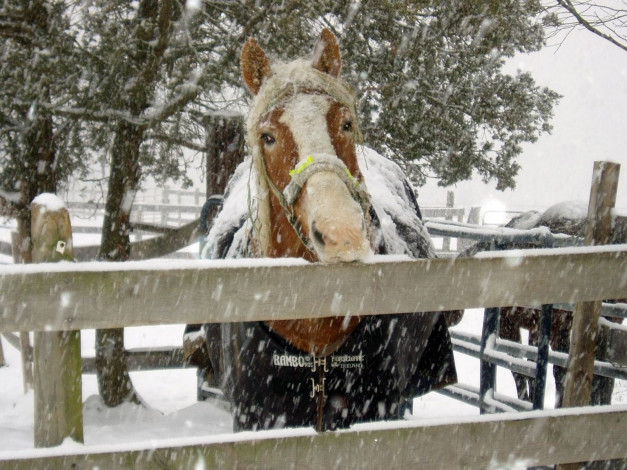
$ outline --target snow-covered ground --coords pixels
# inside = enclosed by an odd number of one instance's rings
[[[195,369],[138,372],[131,372],[133,383],[145,403],[145,407],[130,405],[109,409],[102,404],[98,395],[95,375],[83,375],[83,382],[85,445],[125,443],[132,441],[156,440],[175,437],[202,436],[213,434],[231,433],[231,415],[216,405],[196,400],[196,380]],[[7,366],[0,368],[0,381],[3,385],[0,400],[0,451],[12,451],[33,448],[33,392],[23,392],[20,356],[18,352],[3,340]],[[181,345],[183,325],[172,325],[159,327],[129,328],[125,330],[126,347],[169,346]],[[479,414],[477,409],[435,393],[416,399],[413,419]],[[465,357],[457,357],[460,380],[476,384],[478,376],[478,362]],[[476,331],[476,327],[481,328],[481,312],[471,311],[458,328]],[[93,356],[94,335],[92,330],[82,332],[82,355]],[[505,375],[501,380],[511,392],[514,383]]]

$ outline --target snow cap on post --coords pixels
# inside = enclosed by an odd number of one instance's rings
[[[73,251],[72,232],[69,215],[64,203],[58,196],[50,193],[43,193],[35,198],[31,204],[31,228],[33,248],[33,262],[42,262],[73,261],[74,257]]]

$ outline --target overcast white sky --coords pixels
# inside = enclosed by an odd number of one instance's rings
[[[518,177],[516,190],[503,192],[496,191],[493,184],[486,186],[480,180],[461,183],[454,187],[456,205],[467,207],[484,204],[491,199],[496,199],[512,210],[544,209],[557,202],[576,199],[588,202],[593,164],[594,160],[610,160],[622,164],[616,207],[622,213],[627,213],[627,53],[586,31],[574,31],[559,48],[549,46],[537,54],[517,56],[511,63],[512,70],[530,71],[539,85],[548,87],[563,95],[555,111],[553,134],[543,136],[534,144],[526,145],[519,161],[522,167]],[[443,205],[446,200],[446,189],[439,188],[433,183],[419,189],[419,201],[422,206]]]

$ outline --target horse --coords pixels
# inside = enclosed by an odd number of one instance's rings
[[[529,211],[514,217],[505,227],[526,230],[545,226],[554,234],[560,234],[578,237],[583,241],[587,214],[587,204],[576,201],[566,201],[552,206],[543,212]],[[529,345],[539,346],[539,331],[542,313],[540,309],[518,306],[500,308],[499,336],[504,339],[521,343],[522,339],[521,330],[528,330]],[[570,333],[573,323],[573,312],[555,307],[552,312],[549,345],[555,351],[568,353],[570,345]],[[606,377],[595,376],[593,382],[591,404],[610,404],[614,380]],[[535,379],[512,371],[516,386],[518,399],[534,402]],[[561,407],[564,392],[565,368],[555,365],[553,371],[556,387],[555,407]],[[626,243],[627,225],[625,218],[616,220],[610,243]],[[597,341],[597,358],[602,359],[605,338],[599,337]],[[530,245],[517,245],[516,247],[505,244],[498,249],[523,248],[534,248],[538,246]],[[471,249],[475,251],[488,248],[485,244],[479,244]],[[608,318],[610,322],[621,323],[621,318]]]
[[[342,62],[338,39],[329,29],[323,29],[310,56],[285,63],[270,61],[255,39],[248,39],[241,51],[242,79],[253,96],[246,122],[246,141],[250,156],[237,168],[228,185],[221,210],[212,222],[203,256],[208,258],[263,257],[278,258],[293,257],[326,264],[364,262],[376,254],[403,254],[416,258],[433,258],[435,251],[423,224],[414,193],[397,164],[361,146],[355,95],[340,76]],[[320,319],[215,324],[203,325],[205,343],[217,383],[231,404],[235,431],[292,427],[314,426],[317,431],[337,429],[365,421],[403,418],[413,397],[456,382],[456,372],[445,315],[431,311],[381,316],[332,314]],[[334,295],[331,290],[319,295]]]

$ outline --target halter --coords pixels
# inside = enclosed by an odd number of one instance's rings
[[[271,191],[277,198],[285,213],[287,219],[301,242],[310,252],[315,253],[310,241],[303,235],[301,227],[293,210],[294,205],[302,189],[309,179],[316,173],[327,172],[335,173],[346,186],[353,199],[359,203],[367,223],[369,240],[371,239],[370,200],[368,194],[363,186],[350,172],[344,162],[334,155],[324,154],[314,154],[309,156],[288,173],[292,179],[282,192],[269,177],[265,164],[261,166],[263,170],[265,179]]]

